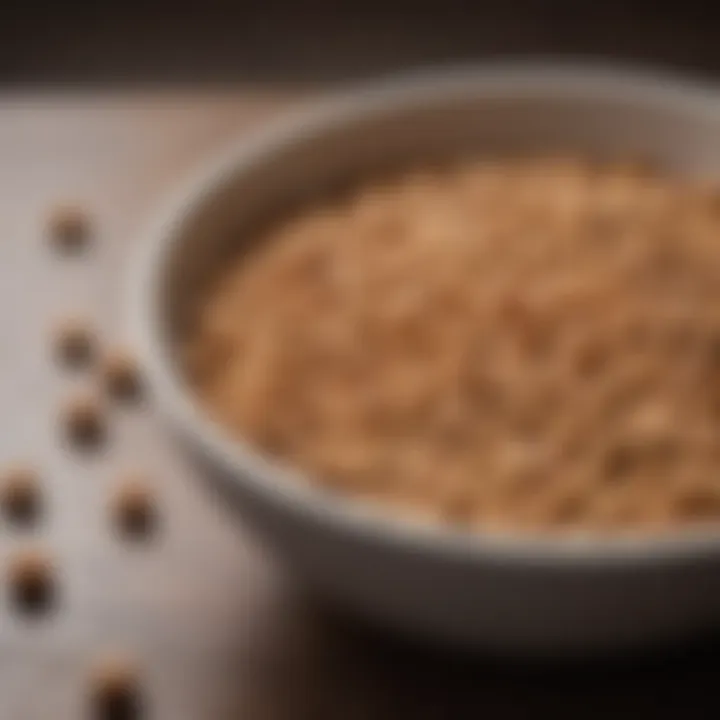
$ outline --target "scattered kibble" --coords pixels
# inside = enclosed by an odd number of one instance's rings
[[[144,479],[138,476],[132,476],[125,478],[113,502],[112,509],[114,523],[121,536],[132,539],[140,539],[148,537],[156,527],[157,521],[157,511],[152,493]]]
[[[87,365],[92,358],[95,351],[96,340],[91,326],[85,319],[77,318],[68,318],[59,323],[56,329],[55,336],[56,355],[61,362],[69,366],[78,366]]]
[[[103,410],[97,398],[89,395],[80,395],[72,399],[65,408],[64,415],[65,432],[72,445],[78,448],[91,449],[98,447],[104,438],[106,428]]]
[[[117,399],[125,400],[136,399],[141,393],[141,378],[137,363],[131,353],[123,349],[115,349],[106,356],[103,366],[104,380],[108,393]]]
[[[133,720],[140,717],[142,705],[140,687],[136,669],[130,661],[117,655],[100,659],[93,670],[91,680],[91,714],[94,720]]]
[[[52,562],[48,554],[41,550],[33,549],[23,551],[11,559],[9,570],[9,579],[10,595],[15,609],[23,615],[34,616],[45,614],[51,610],[56,600],[56,580]]]
[[[41,507],[41,497],[38,485],[37,473],[31,467],[17,466],[6,471],[0,480],[0,505],[6,518],[15,524],[27,526],[36,521],[40,513]]]
[[[90,237],[90,225],[88,216],[80,207],[72,205],[60,205],[53,209],[49,221],[49,230],[52,241],[59,250],[65,254],[75,254],[81,252],[88,244]]]

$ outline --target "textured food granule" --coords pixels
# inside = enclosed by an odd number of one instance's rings
[[[22,615],[35,616],[47,613],[52,607],[55,601],[57,589],[53,565],[49,556],[41,549],[23,550],[11,558],[8,577],[11,599],[16,610]]]
[[[72,317],[65,319],[56,326],[55,333],[55,344],[56,354],[59,360],[66,365],[75,367],[87,365],[92,358],[95,350],[96,340],[90,324],[85,319]]]
[[[63,254],[78,254],[86,248],[90,239],[90,224],[89,217],[80,207],[68,204],[59,205],[52,209],[48,220],[50,237],[56,248]]]
[[[132,354],[123,348],[116,348],[107,354],[103,362],[104,384],[109,394],[116,399],[125,400],[137,399],[141,392],[142,385],[140,372],[136,361]]]
[[[79,394],[71,399],[64,408],[63,422],[65,435],[74,447],[80,449],[96,449],[101,445],[105,437],[106,425],[104,410],[94,394]]]
[[[132,475],[123,479],[122,484],[114,499],[112,508],[113,520],[115,525],[122,536],[133,539],[147,538],[157,526],[157,510],[152,491],[142,477]]]
[[[195,388],[215,417],[241,437],[302,470],[319,486],[404,512],[477,528],[503,526],[509,529],[646,530],[720,519],[720,195],[713,187],[623,164],[598,164],[548,157],[522,160],[482,161],[413,173],[362,186],[347,195],[295,215],[260,234],[256,249],[228,264],[199,304],[187,341],[186,368]]]
[[[0,505],[5,516],[13,523],[26,526],[32,524],[40,514],[41,504],[41,495],[38,483],[37,473],[31,467],[17,466],[5,471],[0,479]]]
[[[91,717],[96,720],[107,720],[116,719],[131,720],[142,717],[140,684],[135,666],[126,658],[116,655],[109,655],[96,661],[91,673],[90,703],[91,707]]]

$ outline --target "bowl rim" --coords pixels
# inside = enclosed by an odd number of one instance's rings
[[[620,101],[720,122],[720,95],[713,85],[674,73],[603,63],[569,63],[546,61],[506,61],[412,71],[366,84],[286,113],[261,129],[242,136],[173,193],[142,235],[130,270],[128,291],[129,329],[151,392],[161,412],[235,483],[262,500],[280,506],[286,511],[368,541],[392,545],[399,550],[439,554],[451,559],[537,566],[657,564],[673,559],[680,561],[720,552],[720,529],[703,526],[654,534],[603,536],[557,533],[536,533],[473,529],[468,531],[438,522],[414,520],[351,497],[338,497],[310,483],[302,472],[257,451],[250,443],[236,437],[209,416],[172,361],[170,349],[162,337],[163,317],[159,290],[162,273],[188,218],[201,208],[207,196],[234,176],[259,165],[278,150],[351,121],[430,100],[438,101],[465,94],[534,98],[557,97]]]

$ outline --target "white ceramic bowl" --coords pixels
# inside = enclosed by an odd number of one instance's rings
[[[456,151],[497,152],[565,151],[615,157],[651,157],[681,172],[720,175],[720,100],[711,90],[670,78],[605,69],[507,65],[416,75],[382,83],[315,106],[229,148],[223,158],[176,199],[148,236],[133,281],[133,322],[150,385],[160,405],[205,477],[224,491],[229,503],[286,562],[329,598],[388,627],[507,652],[584,652],[625,647],[670,639],[720,625],[720,533],[703,531],[652,538],[594,540],[462,534],[451,529],[408,524],[353,502],[324,495],[297,472],[261,456],[210,420],[184,381],[175,348],[198,289],[250,226],[288,201],[301,199],[345,177],[393,163]]]

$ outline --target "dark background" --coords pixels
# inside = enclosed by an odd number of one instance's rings
[[[203,84],[332,82],[425,64],[511,55],[569,55],[668,66],[710,76],[720,71],[720,28],[714,2],[620,2],[613,0],[478,0],[474,2],[387,2],[294,1],[177,2],[48,2],[44,5],[6,0],[0,4],[0,84],[17,86],[71,84],[94,85]]]

